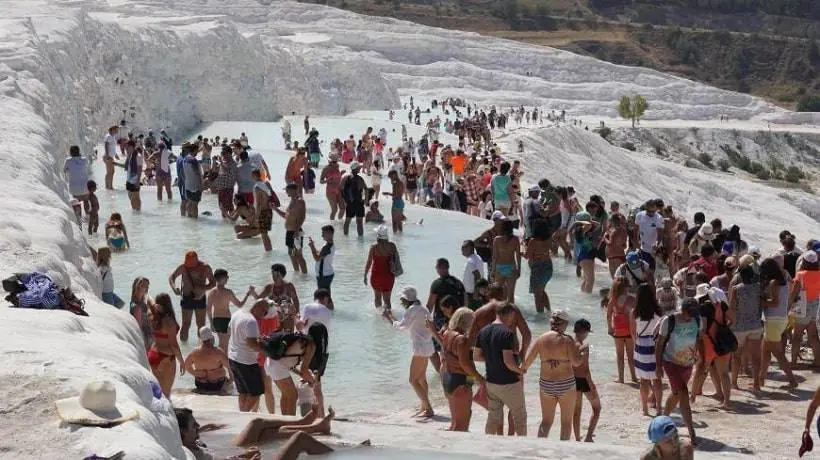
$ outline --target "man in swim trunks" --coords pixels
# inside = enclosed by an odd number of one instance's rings
[[[306,261],[303,256],[303,242],[302,227],[306,218],[306,205],[300,194],[298,185],[294,183],[288,183],[286,187],[286,192],[290,200],[286,212],[276,208],[274,209],[279,215],[285,219],[286,239],[286,245],[293,266],[294,272],[299,273],[307,274],[307,268]]]
[[[363,219],[365,215],[365,196],[367,188],[365,181],[359,174],[361,170],[361,165],[355,161],[350,164],[351,169],[350,174],[344,176],[341,183],[342,198],[345,202],[345,219],[343,229],[345,237],[349,234],[349,227],[351,221],[355,216],[358,236],[362,237],[364,232],[363,225]]]
[[[192,315],[195,315],[197,330],[205,325],[207,300],[205,293],[216,286],[212,269],[209,265],[199,260],[196,251],[188,251],[185,256],[185,261],[174,270],[169,277],[169,284],[176,295],[181,296],[180,305],[182,312],[182,323],[179,337],[181,341],[186,342],[188,338]],[[178,277],[182,277],[181,289],[176,287],[176,281]]]
[[[601,404],[597,389],[592,381],[591,372],[589,365],[590,350],[587,338],[591,330],[591,325],[586,319],[579,319],[574,324],[575,341],[579,348],[582,360],[582,364],[573,368],[577,392],[581,393],[577,396],[573,421],[573,427],[576,441],[581,442],[580,431],[580,421],[582,413],[583,398],[580,396],[583,394],[589,402],[592,408],[593,413],[590,419],[586,436],[585,442],[593,442],[593,435],[599,419],[601,411]]]
[[[392,192],[383,192],[383,195],[390,196],[392,197],[391,217],[392,221],[392,228],[394,233],[401,232],[403,231],[404,209],[405,204],[403,199],[404,195],[404,184],[399,177],[399,173],[395,170],[391,170],[388,174],[392,185]]]
[[[213,332],[207,325],[199,329],[200,345],[190,352],[186,358],[183,365],[186,371],[194,376],[196,389],[203,392],[216,393],[222,393],[231,380],[228,371],[230,367],[226,352],[215,346]]]
[[[252,285],[248,290],[244,297],[240,302],[232,290],[226,287],[229,278],[227,270],[222,269],[218,269],[214,271],[214,278],[217,286],[209,292],[207,298],[207,317],[213,331],[217,333],[219,338],[219,347],[226,353],[229,341],[229,324],[231,316],[230,305],[232,302],[237,308],[242,308],[247,300],[251,292]]]

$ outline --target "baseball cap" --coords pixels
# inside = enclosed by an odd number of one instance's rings
[[[361,169],[361,165],[356,161],[354,161],[350,163],[350,166],[351,170],[359,170]]]
[[[640,258],[639,254],[635,251],[629,251],[626,256],[626,260],[628,267],[634,270],[640,268]]]
[[[503,212],[499,211],[495,211],[492,215],[492,220],[495,221],[499,220],[504,219],[505,216],[504,216]]]
[[[541,190],[541,188],[536,184],[531,186],[530,186],[528,190],[530,192],[540,192]]]
[[[214,340],[214,336],[212,331],[210,327],[208,326],[204,326],[199,329],[199,337],[201,342],[212,341]]]
[[[673,419],[668,416],[659,416],[654,418],[653,418],[648,427],[648,437],[650,442],[657,443],[665,440],[677,434],[677,427]]]
[[[812,250],[805,253],[804,252],[803,259],[804,261],[811,264],[814,264],[818,262],[818,253]]]
[[[748,253],[751,255],[755,257],[759,257],[761,256],[761,252],[759,247],[755,246],[751,246],[750,248],[749,246]]]

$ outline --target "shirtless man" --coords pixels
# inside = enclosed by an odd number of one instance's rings
[[[584,319],[578,319],[574,325],[575,341],[579,348],[582,362],[579,366],[573,367],[574,374],[576,382],[576,391],[579,393],[576,398],[573,422],[573,428],[576,441],[581,442],[580,429],[580,425],[583,401],[582,395],[584,395],[591,405],[593,412],[589,422],[587,433],[585,438],[585,442],[593,442],[593,435],[599,419],[601,411],[601,402],[596,387],[593,382],[589,365],[590,347],[587,339],[591,329],[590,323]]]
[[[403,199],[404,195],[405,186],[396,170],[391,170],[388,175],[392,185],[392,192],[383,192],[383,195],[392,197],[391,218],[392,216],[392,228],[394,233],[401,232],[403,231],[404,209],[405,204]]]
[[[275,207],[275,212],[285,219],[286,239],[286,246],[295,272],[300,272],[306,275],[307,271],[306,261],[303,255],[303,242],[302,227],[306,218],[306,205],[301,196],[298,185],[290,182],[286,187],[286,193],[291,199],[285,212]]]
[[[494,280],[498,283],[504,285],[507,301],[514,302],[515,292],[515,286],[521,272],[521,243],[518,237],[513,234],[514,225],[512,221],[505,219],[502,226],[502,234],[494,238],[492,247],[493,259],[493,270]]]
[[[183,363],[185,370],[190,374],[194,376],[196,389],[203,392],[222,393],[231,380],[228,370],[230,368],[226,352],[214,346],[214,335],[209,327],[205,326],[199,329],[199,334],[201,345],[190,352]]]
[[[492,250],[495,237],[496,237],[502,234],[504,214],[499,211],[495,211],[492,215],[493,225],[491,228],[482,233],[479,237],[474,240],[476,251],[488,265],[488,279],[493,278],[493,273]]]
[[[219,348],[227,353],[230,334],[229,324],[231,316],[230,303],[241,309],[247,300],[253,287],[251,286],[245,296],[240,302],[232,290],[226,287],[229,278],[227,270],[222,269],[218,269],[214,271],[214,278],[217,286],[209,292],[207,298],[207,307],[206,309],[208,321],[211,325],[212,329],[216,332],[219,338]]]
[[[116,125],[109,128],[108,133],[105,137],[104,142],[104,150],[103,159],[106,168],[105,179],[105,188],[109,190],[113,190],[113,176],[114,176],[116,161],[120,158],[117,152],[118,142],[119,144],[118,135],[119,128]]]
[[[169,284],[176,295],[181,296],[180,305],[182,312],[182,323],[179,335],[180,341],[187,342],[192,316],[195,313],[197,330],[205,325],[207,300],[205,293],[216,286],[212,269],[209,265],[199,260],[196,252],[192,250],[186,253],[184,263],[178,266],[169,277]],[[176,287],[176,281],[178,277],[182,277],[181,289]]]
[[[302,191],[302,172],[307,163],[307,159],[306,150],[303,148],[299,148],[296,153],[289,160],[285,170],[285,184],[295,184],[298,194],[301,195]]]

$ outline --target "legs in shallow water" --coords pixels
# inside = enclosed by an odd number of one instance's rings
[[[295,385],[291,377],[288,376],[287,378],[273,381],[281,394],[280,401],[280,409],[283,415],[296,415],[297,393]]]
[[[187,342],[193,314],[195,310],[189,309],[182,309],[182,322],[179,333],[179,337],[182,342]]]
[[[594,260],[581,260],[579,264],[583,278],[581,286],[581,290],[586,293],[590,293],[593,291],[595,278],[594,267]]]
[[[556,398],[546,395],[539,391],[540,402],[541,402],[542,417],[538,432],[538,437],[547,438],[554,422],[555,412],[558,401]]]
[[[332,453],[333,449],[317,440],[310,435],[303,432],[298,432],[293,434],[286,444],[282,446],[280,450],[274,455],[273,460],[297,460],[303,452],[309,455],[322,455]]]
[[[277,439],[288,437],[297,432],[326,434],[330,434],[331,422],[335,415],[333,408],[328,408],[328,415],[322,418],[317,418],[313,410],[304,417],[295,420],[289,417],[286,419],[271,417],[253,419],[233,440],[233,445],[241,447],[265,443]]]
[[[419,413],[428,416],[433,416],[433,411],[429,398],[429,389],[426,375],[428,358],[421,356],[413,356],[410,365],[409,382],[419,398],[421,405]]]
[[[264,370],[264,366],[260,366],[262,367],[264,386],[265,391],[264,396],[266,407],[269,413],[275,413],[275,400],[273,392],[273,382],[271,378],[266,374]]]

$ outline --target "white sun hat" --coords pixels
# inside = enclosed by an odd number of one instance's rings
[[[139,414],[135,404],[126,402],[118,402],[115,385],[110,381],[102,380],[89,382],[83,389],[79,396],[63,399],[56,402],[58,414],[63,422],[91,426],[105,426],[114,425],[139,418]]]
[[[708,296],[709,294],[710,285],[706,283],[702,283],[702,284],[697,285],[695,298],[697,299],[703,297]]]
[[[714,240],[715,238],[714,231],[712,225],[708,224],[704,224],[699,228],[698,234],[702,239],[709,240]]]
[[[389,238],[389,231],[387,226],[382,224],[378,226],[375,230],[376,235],[378,240],[388,240]]]

